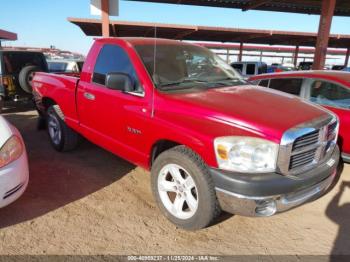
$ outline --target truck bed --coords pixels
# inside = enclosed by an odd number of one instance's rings
[[[35,90],[35,99],[38,104],[43,106],[47,103],[49,103],[49,101],[42,100],[42,97],[54,97],[56,101],[53,102],[59,104],[62,111],[64,113],[65,119],[68,125],[74,125],[78,124],[78,120],[76,106],[76,92],[77,88],[80,78],[61,74],[47,73],[37,72],[33,80],[33,87]]]

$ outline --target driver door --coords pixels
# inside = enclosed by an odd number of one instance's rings
[[[126,132],[127,128],[126,119],[126,105],[138,103],[144,104],[143,97],[136,97],[120,90],[111,89],[106,87],[106,76],[110,73],[123,73],[129,75],[133,80],[137,88],[139,83],[136,73],[127,53],[123,48],[117,45],[105,44],[100,51],[95,66],[92,77],[90,81],[80,81],[77,97],[77,104],[81,127],[84,135],[97,144],[118,154],[125,151],[126,143]]]

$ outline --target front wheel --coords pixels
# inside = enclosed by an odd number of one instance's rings
[[[188,148],[184,146],[178,146],[161,154],[156,159],[152,167],[152,189],[157,203],[159,207],[164,214],[171,222],[180,227],[189,230],[196,230],[206,227],[211,224],[220,213],[220,208],[216,196],[214,184],[210,175],[208,169],[203,161],[198,155]]]
[[[60,109],[57,105],[53,105],[48,108],[47,113],[47,129],[48,133],[51,143],[56,150],[61,152],[65,151],[69,151],[75,149],[78,143],[79,136],[76,132],[66,125],[66,124],[62,119],[62,113]]]

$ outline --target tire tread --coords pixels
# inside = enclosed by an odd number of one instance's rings
[[[175,157],[181,155],[186,159],[190,160],[191,164],[195,165],[199,169],[203,179],[207,185],[209,197],[210,201],[207,202],[208,207],[206,207],[206,219],[190,221],[190,222],[177,223],[178,219],[167,213],[165,214],[168,219],[172,222],[181,227],[187,230],[196,230],[204,228],[213,224],[218,217],[221,213],[221,209],[216,195],[215,186],[214,182],[209,172],[209,170],[203,159],[195,152],[189,148],[183,145],[179,145],[172,148],[163,152],[156,158],[152,167],[152,189],[159,206],[162,205],[160,200],[156,193],[156,184],[154,180],[156,179],[157,175],[156,169],[159,169],[159,166],[163,160],[162,159],[170,157]],[[166,208],[162,207],[163,213]]]
[[[221,213],[221,208],[217,199],[216,193],[215,190],[215,184],[210,174],[207,166],[201,157],[192,150],[187,147],[183,145],[181,145],[173,148],[173,150],[181,153],[188,156],[191,159],[195,160],[195,162],[202,170],[202,171],[206,178],[207,182],[209,185],[213,190],[210,191],[211,197],[215,198],[217,200],[213,202],[213,207],[212,207],[214,211],[212,219],[209,224],[210,225],[212,224]]]

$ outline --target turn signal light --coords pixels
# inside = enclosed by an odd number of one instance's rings
[[[13,162],[19,158],[22,154],[24,150],[24,147],[20,138],[16,136],[13,136],[7,140],[0,150],[0,168],[1,168]]]
[[[228,158],[228,153],[226,147],[223,145],[219,144],[217,148],[217,152],[220,158],[224,160],[227,160]]]

